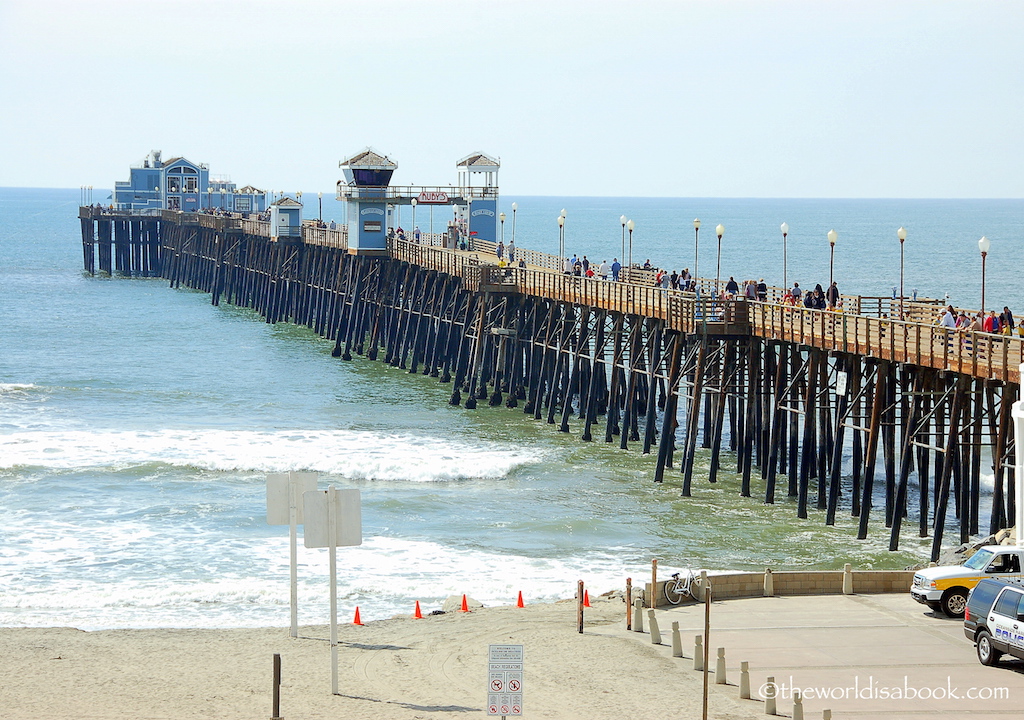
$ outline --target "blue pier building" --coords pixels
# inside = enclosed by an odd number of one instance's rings
[[[249,185],[239,189],[236,184],[224,178],[210,177],[208,165],[194,163],[183,157],[177,157],[163,162],[160,151],[152,151],[140,164],[131,167],[129,181],[116,181],[112,199],[115,209],[136,211],[153,210],[175,210],[194,212],[205,209],[217,209],[238,213],[262,212],[267,209],[267,193]]]
[[[500,164],[498,160],[478,151],[457,162],[458,180],[457,186],[392,186],[391,179],[398,166],[385,155],[371,148],[366,149],[338,163],[344,178],[337,183],[337,199],[346,203],[348,223],[348,243],[350,252],[357,254],[381,254],[386,251],[389,232],[398,231],[396,218],[402,206],[411,206],[413,219],[417,207],[451,206],[452,210],[452,226],[458,230],[462,246],[471,249],[474,241],[498,242],[498,194],[497,175]],[[408,238],[414,228],[406,228]]]

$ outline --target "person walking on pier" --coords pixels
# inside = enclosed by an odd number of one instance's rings
[[[840,294],[836,282],[833,280],[826,294],[829,309],[834,309],[839,305]]]
[[[802,292],[799,286],[799,282],[794,282],[794,287],[789,291],[790,301],[789,299],[790,304],[797,305],[800,301],[802,296]]]
[[[1004,306],[1003,312],[999,315],[1000,331],[1004,334],[1012,335],[1015,326],[1013,316],[1008,306]]]
[[[420,244],[421,238],[421,233],[420,229],[417,224],[414,229],[414,240],[416,244]]]
[[[607,260],[603,260],[599,268],[601,280],[607,280],[609,274],[611,270],[611,266],[607,262]]]
[[[757,282],[757,297],[759,301],[763,302],[767,302],[767,286],[763,277]]]
[[[994,310],[990,310],[988,316],[984,318],[983,325],[983,331],[987,333],[998,333],[1000,325]]]
[[[735,298],[739,291],[739,287],[733,276],[730,276],[729,280],[726,285],[726,298],[731,299]]]
[[[613,278],[613,281],[619,281],[621,270],[621,265],[617,258],[613,258],[613,262],[611,266],[611,270]]]
[[[679,290],[679,275],[674,269],[669,277],[669,287],[673,290]]]
[[[508,246],[508,250],[509,262],[515,262],[515,252],[516,248],[513,239]]]
[[[505,247],[503,242],[500,240],[496,247],[496,254],[499,261],[503,259],[504,255]]]

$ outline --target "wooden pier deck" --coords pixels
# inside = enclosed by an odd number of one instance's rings
[[[937,325],[938,303],[904,301],[901,321],[898,302],[890,298],[843,296],[845,312],[814,310],[778,303],[782,290],[771,288],[767,301],[711,300],[713,280],[700,280],[700,295],[654,287],[643,271],[628,271],[622,283],[559,273],[560,258],[517,247],[528,267],[500,267],[491,244],[476,242],[470,251],[441,248],[442,236],[425,236],[423,244],[393,240],[384,255],[350,254],[344,229],[305,223],[300,237],[273,243],[268,223],[239,217],[175,212],[141,215],[82,207],[80,213],[85,272],[157,277],[211,294],[213,299],[256,309],[269,322],[286,321],[306,325],[335,342],[334,355],[349,361],[355,353],[452,384],[451,403],[475,409],[478,401],[515,408],[590,442],[599,438],[656,455],[653,480],[665,483],[669,469],[678,468],[681,495],[689,495],[694,481],[718,482],[725,459],[735,460],[740,493],[772,503],[784,492],[802,519],[816,513],[830,525],[842,509],[858,519],[858,538],[867,538],[874,503],[881,501],[892,550],[897,548],[903,525],[914,524],[920,537],[932,536],[932,556],[937,559],[946,530],[958,530],[959,540],[1005,527],[1014,515],[1014,435],[1009,406],[1019,397],[1024,338],[947,329]],[[980,523],[982,468],[994,478],[988,523]]]

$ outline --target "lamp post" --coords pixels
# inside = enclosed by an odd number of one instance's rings
[[[561,252],[563,257],[566,253],[564,240],[564,225],[567,215],[566,209],[564,207],[559,214],[561,219],[560,224]]]
[[[506,219],[506,215],[503,211],[499,214],[500,228],[500,241],[503,246],[504,244],[503,240],[504,236],[504,223]]]
[[[410,202],[412,207],[412,226],[410,234],[415,241],[416,223],[416,208],[418,203],[417,198],[413,197]]]
[[[635,223],[631,218],[626,224],[629,234],[629,257],[628,268],[630,268],[630,273],[632,266],[632,238],[633,232],[635,228]]]
[[[619,219],[622,230],[622,245],[620,255],[625,260],[626,250],[625,239],[626,233],[626,229],[627,219],[625,215],[621,215]]]
[[[516,217],[516,213],[518,206],[516,202],[513,202],[511,206],[512,212],[512,234],[511,241],[513,245],[515,242],[515,235]]]
[[[834,254],[834,250],[838,235],[836,231],[833,229],[828,232],[827,236],[830,246],[830,270],[829,287],[831,287],[833,280]]]
[[[564,272],[564,230],[565,216],[559,214],[557,221],[559,228],[559,262]]]
[[[985,281],[986,259],[990,246],[990,242],[984,235],[978,242],[978,246],[981,253],[982,263],[981,288],[981,314],[984,319],[985,307]]]
[[[787,266],[787,240],[789,229],[790,229],[788,223],[784,222],[780,226],[783,236],[784,245],[783,252],[784,277],[783,284],[784,289],[788,292],[789,286],[788,287]]]
[[[323,193],[318,191],[319,220],[321,223],[322,221],[322,201]]]
[[[906,230],[901,226],[897,231],[897,236],[900,243],[900,290],[899,313],[901,322],[904,318],[904,244],[906,237]]]
[[[693,225],[695,232],[695,255],[694,270],[692,278],[694,282],[693,288],[696,288],[699,276],[698,272],[699,250],[699,231],[701,224],[700,218],[694,218]]]
[[[716,233],[718,240],[717,267],[716,272],[716,280],[715,291],[718,296],[721,297],[720,286],[720,272],[721,250],[721,243],[724,232],[724,225],[718,224],[716,227]]]

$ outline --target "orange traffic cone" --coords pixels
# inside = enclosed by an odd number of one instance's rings
[[[519,591],[518,596],[517,605],[515,605],[519,608],[523,608],[525,606],[524,603],[522,593],[523,592]]]
[[[416,619],[422,619],[422,615],[419,601],[417,600],[415,604],[414,617]]]
[[[460,612],[469,612],[467,598],[466,594],[463,594],[461,608]]]
[[[353,622],[354,625],[363,625],[360,618],[360,613],[359,608],[357,605],[355,609],[355,614]]]
[[[589,591],[585,590],[584,595],[583,607],[591,607],[589,599]]]

